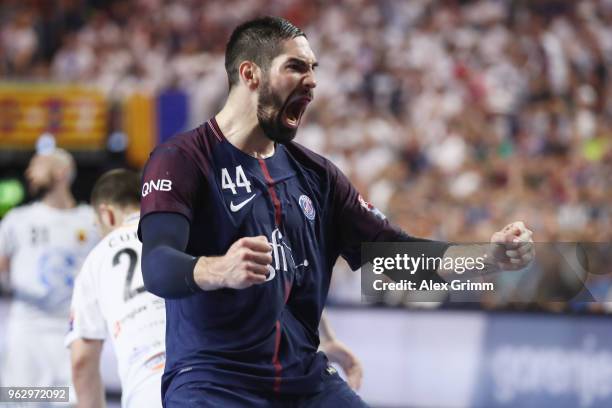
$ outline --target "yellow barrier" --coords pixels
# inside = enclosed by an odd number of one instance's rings
[[[128,139],[128,144],[126,152],[126,158],[129,164],[139,168],[144,165],[150,153],[154,147],[157,136],[155,117],[155,99],[150,95],[142,93],[134,93],[124,101],[123,108],[123,129]]]
[[[32,149],[41,133],[49,132],[54,135],[59,146],[71,149],[87,150],[103,148],[106,140],[109,110],[106,99],[101,92],[83,85],[28,84],[0,83],[0,149]]]

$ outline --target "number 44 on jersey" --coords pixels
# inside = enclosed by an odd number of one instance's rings
[[[251,193],[251,184],[246,177],[245,173],[241,165],[240,165],[235,168],[235,178],[236,182],[234,182],[227,169],[228,168],[221,168],[221,175],[222,189],[230,189],[234,195],[237,194],[236,188],[239,187],[245,188],[247,193]]]

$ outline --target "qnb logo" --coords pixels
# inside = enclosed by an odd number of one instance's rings
[[[152,180],[144,183],[142,190],[142,197],[146,197],[149,194],[154,191],[170,191],[172,188],[172,181],[167,179],[159,179],[154,181]]]

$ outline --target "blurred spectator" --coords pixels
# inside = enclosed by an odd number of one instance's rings
[[[222,50],[233,26],[257,14],[283,15],[304,29],[320,61],[316,97],[297,140],[333,159],[371,202],[412,234],[457,241],[488,241],[493,228],[519,218],[531,226],[538,241],[566,240],[612,241],[612,84],[609,67],[612,63],[612,0],[555,1],[485,0],[428,0],[405,2],[378,0],[341,0],[332,2],[209,0],[24,1],[12,0],[1,4],[2,28],[0,46],[0,73],[5,77],[35,76],[54,81],[84,81],[98,85],[110,98],[120,100],[134,91],[158,92],[169,87],[183,89],[191,96],[193,110],[202,121],[212,115],[226,92]],[[60,38],[55,51],[45,38]],[[54,10],[52,20],[45,11]]]

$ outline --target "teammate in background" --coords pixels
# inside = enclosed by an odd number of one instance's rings
[[[136,172],[117,168],[106,173],[98,179],[92,190],[91,203],[96,213],[100,230],[105,236],[87,257],[76,281],[72,300],[70,327],[65,340],[71,351],[73,379],[76,390],[79,408],[104,407],[104,389],[99,369],[101,352],[104,340],[110,338],[117,356],[119,374],[122,387],[122,407],[161,407],[160,391],[162,371],[165,363],[165,315],[164,300],[145,291],[140,265],[141,244],[137,236],[140,195],[140,178]]]
[[[5,217],[0,225],[0,271],[9,271],[10,288],[14,295],[6,327],[6,348],[3,357],[0,381],[3,386],[70,386],[70,363],[69,354],[63,345],[74,279],[86,255],[98,240],[93,210],[87,205],[77,205],[70,189],[76,174],[74,159],[63,149],[55,149],[46,154],[35,154],[26,171],[30,192],[41,200],[11,210]]]
[[[303,32],[284,19],[268,17],[246,22],[235,29],[227,45],[225,63],[230,85],[229,97],[221,111],[204,125],[175,137],[154,150],[144,170],[140,230],[143,246],[143,271],[146,288],[167,300],[167,360],[162,389],[166,408],[192,406],[205,407],[362,407],[366,405],[329,366],[325,354],[317,352],[319,344],[318,327],[328,292],[332,269],[338,256],[343,256],[354,270],[361,266],[360,243],[372,241],[426,242],[420,255],[439,258],[465,256],[482,249],[471,246],[456,246],[412,237],[391,225],[380,212],[364,201],[340,170],[324,158],[292,142],[316,85],[314,70],[318,63]],[[505,265],[519,269],[532,257],[531,234],[521,223],[513,223],[493,235],[492,242],[511,242],[512,251],[491,252],[489,270]]]
[[[122,387],[122,407],[136,408],[147,407],[161,407],[161,377],[165,359],[164,347],[165,339],[165,315],[164,300],[151,294],[144,289],[140,263],[142,245],[137,237],[140,196],[140,179],[136,173],[129,170],[119,169],[110,171],[100,177],[93,188],[91,198],[101,232],[105,237],[89,254],[76,281],[72,300],[70,329],[65,344],[71,348],[73,379],[80,408],[104,407],[104,392],[99,367],[103,342],[109,332],[117,357]],[[339,364],[345,372],[352,386],[358,387],[361,381],[361,365],[352,352],[337,339],[328,323],[322,319],[321,330],[326,336],[321,346],[330,356],[330,360]]]
[[[361,363],[355,355],[347,346],[337,339],[335,334],[324,312],[320,319],[319,329],[320,343],[319,350],[325,353],[330,362],[337,363],[344,371],[349,386],[354,390],[359,390],[362,381],[363,371]]]

